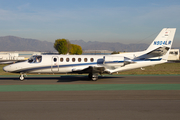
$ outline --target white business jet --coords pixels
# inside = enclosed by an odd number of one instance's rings
[[[78,73],[80,74],[85,73],[89,73],[88,77],[95,82],[98,78],[98,74],[108,73],[110,74],[127,70],[135,69],[158,64],[165,63],[167,62],[168,55],[172,45],[176,29],[177,28],[164,28],[155,39],[148,48],[144,51],[128,53],[111,55],[37,55],[33,56],[29,59],[27,61],[13,64],[4,67],[3,70],[7,72],[20,73],[20,80],[24,80],[24,75],[27,73]]]

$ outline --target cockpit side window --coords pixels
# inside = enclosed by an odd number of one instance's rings
[[[32,57],[28,59],[28,62],[30,63],[34,62],[33,61]]]
[[[32,63],[40,63],[42,60],[42,56],[33,56],[27,60],[29,61],[27,62]]]

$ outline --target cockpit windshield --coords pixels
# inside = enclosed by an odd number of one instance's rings
[[[40,63],[42,60],[42,56],[33,56],[29,58],[28,61],[30,63]]]

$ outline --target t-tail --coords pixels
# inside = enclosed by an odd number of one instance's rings
[[[166,28],[162,29],[162,30],[151,44],[147,49],[145,52],[146,54],[143,55],[138,57],[138,58],[135,59],[141,59],[156,58],[167,61],[168,55],[169,57],[169,52],[171,48],[175,34],[176,30],[176,28]]]
[[[123,71],[128,70],[145,67],[158,64],[166,63],[167,61],[168,55],[169,57],[169,52],[171,48],[173,41],[176,29],[177,28],[164,28],[158,35],[150,45],[147,49],[148,50],[138,52],[130,53],[126,53],[122,54],[124,58],[124,64],[120,67],[116,67],[115,69],[107,68],[104,70],[107,71],[109,73],[111,73]]]

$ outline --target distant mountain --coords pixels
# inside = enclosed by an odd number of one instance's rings
[[[6,36],[4,37],[0,37],[0,51],[40,51],[47,52],[52,51],[50,52],[55,51],[56,51],[53,46],[53,43],[45,41],[35,40],[37,39],[31,39],[23,38],[12,36]]]
[[[73,44],[77,44],[81,46],[83,50],[103,50],[118,51],[124,51],[128,52],[139,51],[145,50],[147,49],[149,45],[147,44],[142,43],[140,44],[124,44],[117,42],[110,42],[112,43],[106,42],[90,41],[86,42],[82,40],[71,40],[70,42]]]
[[[31,39],[23,38],[12,36],[3,36],[5,37],[0,37],[0,51],[35,51],[50,52],[54,52],[56,51],[53,46],[54,43],[50,42],[37,40],[35,39]],[[125,52],[141,51],[147,49],[147,47],[150,45],[146,44],[124,44],[117,42],[106,42],[90,41],[86,42],[82,40],[71,40],[69,41],[73,44],[76,44],[81,46],[83,50],[102,50],[119,51],[127,51]]]

